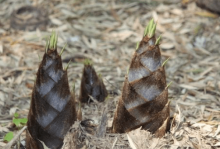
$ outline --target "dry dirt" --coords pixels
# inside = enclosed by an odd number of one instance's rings
[[[154,137],[146,131],[138,129],[127,134],[115,134],[107,133],[104,138],[100,138],[87,134],[81,128],[80,122],[76,122],[72,129],[83,132],[85,139],[84,145],[90,148],[110,148],[114,149],[125,148],[139,149],[148,148],[167,148],[176,149],[181,147],[198,149],[209,148],[216,148],[220,147],[220,55],[220,20],[218,15],[197,7],[193,0],[136,0],[111,0],[53,0],[49,1],[37,0],[0,0],[0,146],[4,146],[7,144],[3,140],[4,135],[9,131],[18,132],[12,125],[12,119],[15,112],[19,113],[22,117],[26,117],[28,113],[32,90],[39,63],[43,55],[47,38],[52,30],[57,31],[59,36],[58,41],[58,51],[67,43],[66,49],[62,56],[64,68],[71,58],[72,60],[68,70],[68,74],[70,86],[75,83],[77,98],[79,93],[80,80],[83,67],[82,58],[89,58],[94,62],[94,66],[97,72],[102,74],[105,84],[109,92],[109,102],[87,105],[82,106],[83,119],[92,118],[95,124],[99,124],[103,111],[104,107],[108,107],[107,118],[108,116],[107,126],[110,127],[112,122],[114,113],[128,67],[137,42],[141,40],[143,35],[145,26],[152,17],[157,21],[157,27],[156,36],[162,35],[160,48],[163,56],[163,60],[170,58],[166,65],[167,82],[173,82],[169,89],[169,98],[171,105],[171,115],[174,119],[170,133],[167,133],[165,137],[160,139]],[[10,27],[10,17],[13,11],[19,7],[28,4],[40,7],[47,11],[49,16],[46,30],[24,31],[16,30]],[[21,135],[22,140],[25,136],[25,131]],[[71,133],[66,137],[67,142],[71,134]]]

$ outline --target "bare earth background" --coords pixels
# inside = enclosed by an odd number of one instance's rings
[[[145,26],[152,17],[157,21],[157,29],[156,36],[162,35],[161,50],[164,60],[170,58],[166,66],[167,83],[172,81],[172,85],[169,88],[169,98],[171,105],[171,117],[174,117],[174,122],[171,128],[171,132],[161,139],[155,138],[147,132],[138,129],[127,134],[120,135],[107,133],[105,138],[98,138],[88,135],[86,138],[86,143],[89,148],[136,148],[168,148],[189,147],[198,149],[207,148],[216,148],[220,147],[220,51],[220,21],[219,16],[197,7],[194,1],[186,0],[156,0],[152,1],[130,0],[52,0],[48,1],[38,0],[0,0],[0,146],[7,145],[3,141],[3,137],[8,131],[12,131],[16,134],[17,130],[12,127],[12,118],[14,113],[17,112],[23,117],[27,117],[31,96],[31,94],[39,63],[44,53],[45,40],[50,34],[51,30],[57,31],[59,36],[58,43],[58,52],[67,43],[66,49],[62,56],[64,68],[72,58],[68,71],[70,87],[75,81],[76,89],[76,95],[78,98],[81,75],[83,67],[82,61],[84,57],[92,59],[95,68],[98,73],[101,73],[105,84],[110,94],[108,105],[108,127],[111,126],[116,105],[121,93],[121,88],[133,53],[137,42],[141,40],[143,35]],[[19,7],[28,4],[41,7],[48,11],[49,15],[49,22],[46,31],[20,31],[10,28],[10,16],[13,11]],[[90,118],[99,123],[105,103],[95,104],[83,105],[82,109],[83,115],[83,119]],[[25,138],[25,132],[21,134],[21,138]]]

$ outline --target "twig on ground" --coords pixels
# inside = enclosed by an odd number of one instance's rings
[[[23,131],[28,127],[26,126],[25,126],[15,135],[17,136],[13,136],[15,137],[3,148],[6,149],[10,149],[11,147],[19,137]]]

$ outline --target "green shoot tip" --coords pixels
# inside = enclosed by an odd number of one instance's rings
[[[154,36],[156,29],[156,27],[157,23],[154,23],[154,19],[152,18],[146,27],[144,32],[144,36],[146,36],[146,35],[150,38]]]
[[[71,60],[70,60],[67,65],[65,69],[63,70],[67,70],[71,62]]]
[[[153,21],[153,18],[152,18],[147,25],[144,32],[144,36],[146,36],[149,32],[149,28],[150,28]]]
[[[165,66],[165,65],[170,58],[170,57],[164,61],[162,65],[162,67]]]
[[[129,69],[131,68],[127,67],[127,74],[129,74]]]
[[[56,49],[57,45],[58,36],[57,35],[55,32],[56,31],[53,31],[50,37],[49,42],[49,48],[52,49]]]
[[[87,59],[84,60],[84,65],[92,65],[92,64],[91,60]]]
[[[61,56],[63,53],[67,45],[67,42],[62,49],[59,55]]]
[[[161,34],[156,40],[155,45],[159,45],[161,38]]]
[[[168,84],[166,87],[167,88],[173,83],[171,82],[169,83]]]
[[[136,46],[136,50],[139,48],[140,42],[137,42]]]

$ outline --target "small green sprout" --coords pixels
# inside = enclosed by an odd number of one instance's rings
[[[139,48],[140,42],[137,42],[136,46],[136,50]]]
[[[154,19],[151,19],[149,23],[146,27],[144,32],[144,36],[146,36],[146,35],[150,38],[154,36],[156,29],[156,23],[154,23]]]
[[[12,140],[14,136],[13,132],[8,132],[5,136],[3,140],[7,142],[11,141]]]
[[[67,42],[62,49],[59,55],[61,56],[65,49],[67,45]]]
[[[152,18],[146,27],[144,32],[144,36],[146,36],[148,34],[153,22],[153,18]]]
[[[57,45],[58,36],[57,35],[55,32],[56,31],[53,31],[50,37],[49,42],[49,48],[52,49],[56,49]]]
[[[24,125],[27,123],[27,118],[19,118],[19,114],[17,112],[16,114],[15,112],[14,117],[12,121],[16,126],[17,127]]]
[[[168,61],[170,58],[170,57],[164,61],[162,65],[162,67],[165,66],[165,65]]]
[[[129,69],[131,68],[127,67],[127,74],[129,74]]]
[[[161,38],[161,34],[156,40],[155,45],[159,45]]]
[[[71,62],[71,60],[70,60],[67,65],[65,69],[63,70],[67,70]]]
[[[91,60],[87,59],[84,60],[84,65],[92,65],[92,64]]]
[[[18,113],[14,113],[14,118],[18,118],[19,116],[19,114]]]
[[[171,82],[169,83],[168,84],[166,87],[167,88],[173,83]]]
[[[22,125],[25,125],[27,122],[27,118],[22,118],[20,119],[14,118],[12,122],[17,126],[15,127],[18,127]]]
[[[16,126],[17,127],[19,127],[23,125],[26,125],[27,121],[28,121],[27,118],[19,118],[19,114],[18,113],[14,113],[14,117],[12,121]],[[4,140],[4,141],[8,142],[12,140],[14,136],[13,137],[13,132],[9,132],[5,135]]]

